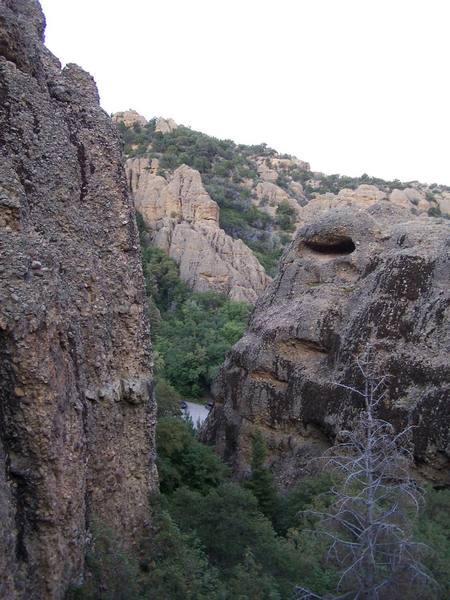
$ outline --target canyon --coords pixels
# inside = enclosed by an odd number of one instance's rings
[[[355,389],[365,385],[357,366],[371,348],[376,372],[386,376],[386,393],[378,413],[398,430],[411,426],[410,442],[415,461],[413,477],[442,489],[450,485],[450,226],[450,187],[441,185],[328,175],[311,170],[310,163],[261,145],[250,146],[213,138],[163,117],[148,119],[131,109],[110,116],[101,108],[94,78],[75,64],[62,65],[44,45],[45,19],[37,0],[0,0],[0,597],[9,600],[62,600],[72,589],[83,592],[95,578],[85,557],[95,546],[96,528],[113,533],[127,564],[139,559],[130,580],[152,594],[155,581],[168,590],[158,570],[164,557],[172,585],[172,552],[182,566],[181,591],[186,580],[218,598],[228,584],[240,592],[248,573],[265,588],[289,590],[297,583],[299,565],[312,572],[285,530],[280,536],[278,517],[260,512],[259,499],[235,481],[250,481],[255,439],[260,439],[261,472],[273,474],[279,490],[287,494],[298,483],[317,474],[317,459],[339,436],[339,432],[354,425],[363,406]],[[184,531],[170,512],[159,512],[159,478],[156,465],[156,382],[170,400],[161,419],[167,454],[159,475],[172,495],[177,489],[200,502],[215,502],[229,518],[221,494],[241,510],[242,522],[229,521],[230,531],[248,521],[251,541],[259,534],[259,560],[239,541],[230,547],[238,558],[228,564],[227,539],[207,557],[201,548],[213,538],[201,518],[197,526],[207,532],[201,544],[187,527]],[[185,378],[183,390],[207,392],[229,347],[212,389],[214,404],[200,431],[201,444],[178,417],[180,399],[161,374],[168,364],[171,377]],[[181,503],[181,514],[198,511],[196,503]],[[224,553],[220,583],[216,558]],[[277,554],[289,563],[278,570]],[[170,366],[164,348],[176,358]],[[179,476],[180,463],[190,477]]]

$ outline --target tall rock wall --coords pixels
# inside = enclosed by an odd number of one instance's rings
[[[213,291],[227,295],[233,300],[254,302],[270,280],[252,251],[240,240],[235,240],[226,234],[219,226],[219,207],[210,197],[203,186],[199,172],[185,165],[176,169],[169,181],[154,173],[150,161],[146,158],[131,158],[126,161],[126,170],[130,188],[135,200],[136,209],[141,213],[150,235],[151,243],[165,251],[179,265],[181,278],[195,291]]]
[[[333,382],[361,387],[356,361],[370,344],[374,347],[379,373],[388,375],[386,396],[379,414],[399,427],[413,425],[413,442],[418,471],[429,480],[450,483],[450,318],[450,227],[446,219],[414,218],[408,210],[382,200],[367,208],[341,207],[322,213],[299,230],[282,260],[279,274],[256,304],[247,333],[232,349],[215,385],[215,405],[204,427],[203,436],[232,464],[237,475],[242,476],[248,471],[251,435],[258,427],[269,445],[271,461],[281,484],[287,487],[308,470],[311,458],[328,446],[337,432],[351,424],[361,406],[357,395],[337,386]]]
[[[129,546],[149,520],[149,493],[157,487],[153,434],[154,419],[149,332],[143,309],[144,292],[135,219],[127,191],[118,136],[107,114],[100,108],[94,79],[73,64],[62,69],[58,61],[43,47],[44,17],[35,0],[0,0],[0,502],[0,598],[38,600],[63,598],[68,586],[82,579],[85,548],[93,518],[113,527]]]

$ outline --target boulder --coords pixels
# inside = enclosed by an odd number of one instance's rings
[[[406,188],[402,190],[394,189],[389,195],[389,200],[395,204],[402,206],[410,210],[415,208],[420,212],[427,211],[430,206],[429,202],[426,199],[426,194],[422,191],[415,188]]]
[[[274,217],[276,216],[277,209],[280,204],[286,203],[294,209],[296,213],[300,213],[301,208],[297,201],[283,189],[275,184],[268,181],[264,181],[257,184],[255,190],[257,200],[256,205],[262,210]]]
[[[172,119],[171,118],[167,119],[160,117],[156,120],[155,132],[159,132],[163,134],[170,133],[176,129],[178,128],[178,126],[176,122]]]

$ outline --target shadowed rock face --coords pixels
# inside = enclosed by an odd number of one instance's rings
[[[449,482],[450,474],[450,330],[449,326],[450,228],[445,220],[411,218],[410,213],[387,202],[381,202],[366,209],[337,208],[319,216],[316,221],[300,229],[283,258],[279,274],[256,305],[247,333],[232,349],[215,385],[216,404],[203,430],[203,439],[215,444],[219,452],[232,463],[238,476],[248,470],[251,435],[256,426],[265,434],[281,485],[289,485],[304,473],[311,456],[321,452],[341,428],[349,426],[361,406],[357,396],[331,384],[339,382],[357,387],[362,384],[355,362],[370,342],[376,349],[379,372],[389,375],[387,396],[379,414],[397,426],[414,425],[413,438],[418,470],[428,479]]]
[[[1,0],[0,5],[0,511],[0,598],[34,600],[63,598],[69,584],[82,579],[85,547],[93,517],[113,527],[130,546],[147,522],[149,494],[157,485],[154,458],[153,427],[154,421],[149,334],[143,311],[144,294],[136,228],[121,161],[120,143],[110,119],[99,106],[97,90],[91,77],[73,64],[61,70],[59,62],[42,45],[44,18],[37,2],[31,0]]]

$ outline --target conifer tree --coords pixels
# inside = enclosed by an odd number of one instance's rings
[[[273,521],[276,517],[278,506],[278,497],[272,474],[269,468],[265,466],[267,454],[267,448],[261,432],[259,430],[254,435],[252,441],[251,475],[246,485],[257,499],[259,508],[264,515]]]

